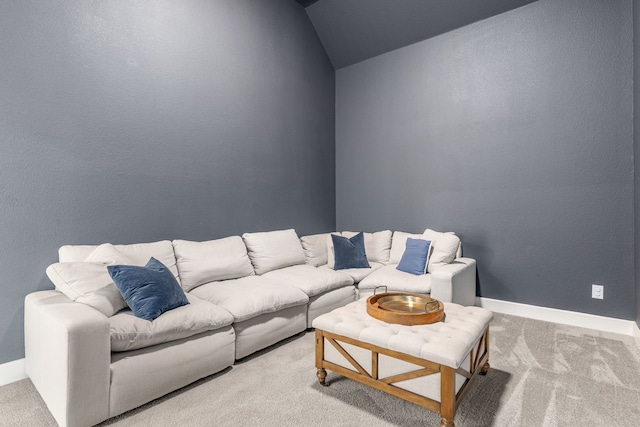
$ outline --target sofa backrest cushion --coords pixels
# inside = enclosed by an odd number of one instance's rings
[[[131,265],[144,266],[152,256],[167,267],[180,283],[180,280],[175,256],[171,241],[165,240],[156,242],[119,245],[111,245],[116,249],[129,258]],[[59,250],[59,258],[60,262],[71,262],[86,261],[87,258],[99,245],[64,245]]]
[[[99,311],[107,317],[109,317],[128,306],[115,285],[113,280],[108,273],[105,265],[97,263],[69,262],[65,263],[56,263],[47,267],[46,274],[54,285],[55,289],[67,296],[71,300],[88,305]]]
[[[459,237],[450,232],[438,232],[430,229],[426,229],[422,236],[423,239],[432,241],[433,248],[427,266],[427,272],[431,273],[432,272],[439,267],[450,263],[457,257],[461,244]]]
[[[366,254],[368,261],[381,263],[385,264],[389,262],[390,252],[392,237],[392,232],[389,230],[385,230],[371,233],[367,232],[364,233],[364,243]],[[355,236],[358,232],[346,231],[342,231],[341,236],[349,238]]]
[[[173,240],[173,245],[183,290],[187,292],[196,287],[206,283],[243,277],[255,274],[247,253],[246,246],[240,236],[232,236],[215,240],[199,242],[180,240]]]
[[[71,300],[91,306],[108,317],[109,317],[128,306],[107,270],[107,265],[124,264],[131,264],[132,260],[110,244],[104,244],[94,248],[86,258],[86,261],[74,262],[61,262],[50,265],[45,272],[54,285],[56,289],[66,295]]]
[[[332,235],[342,236],[342,233],[338,232],[333,232],[326,235],[325,241],[327,253],[327,265],[329,268],[334,269],[335,263],[335,254]]]
[[[406,244],[407,238],[420,239],[422,238],[422,234],[413,234],[405,232],[399,231],[394,231],[392,239],[389,260],[389,264],[399,264],[401,260],[403,254],[406,248]]]
[[[267,232],[245,233],[241,236],[247,248],[248,254],[256,274],[260,275],[273,270],[293,265],[305,264],[306,260],[305,254],[299,239],[294,229],[289,229]]]
[[[300,237],[300,241],[304,251],[306,259],[306,264],[317,267],[328,263],[327,246],[327,236],[331,235],[327,233],[319,234]]]

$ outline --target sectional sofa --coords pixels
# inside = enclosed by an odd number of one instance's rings
[[[232,366],[235,361],[307,329],[317,316],[379,291],[403,291],[426,294],[446,302],[474,305],[476,268],[474,259],[461,257],[460,239],[452,233],[439,233],[429,229],[421,234],[385,231],[359,234],[354,232],[328,233],[299,237],[293,229],[254,233],[202,242],[180,240],[124,245],[67,245],[59,248],[59,262],[47,267],[47,273],[56,290],[37,291],[25,297],[25,353],[27,373],[60,426],[90,426],[130,410],[188,384]],[[111,266],[149,266],[151,257],[158,261],[162,271],[178,284],[184,302],[149,321],[135,316],[114,281]],[[364,240],[367,268],[337,268],[338,253],[332,243],[341,238],[349,242],[357,237]],[[403,259],[409,238],[430,241],[429,258],[420,274],[410,274],[396,269]]]

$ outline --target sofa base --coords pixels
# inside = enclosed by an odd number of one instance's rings
[[[313,320],[320,315],[330,312],[336,308],[341,307],[355,300],[356,298],[356,288],[352,285],[329,291],[323,294],[310,297],[308,305],[307,320],[307,328],[311,328]]]
[[[114,417],[198,380],[223,370],[233,364],[235,352],[235,334],[231,325],[223,328],[206,332],[180,340],[132,351],[112,353],[109,407],[109,416]]]
[[[250,319],[232,324],[235,331],[236,338],[235,351],[235,359],[240,359],[303,331],[306,329],[307,304],[292,307],[271,313],[265,313]]]

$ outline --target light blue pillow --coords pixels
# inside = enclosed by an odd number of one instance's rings
[[[332,234],[331,237],[333,242],[335,259],[334,270],[348,269],[353,268],[370,268],[366,255],[364,243],[364,234],[361,232],[350,238],[339,236]]]
[[[416,275],[421,275],[425,274],[429,256],[430,253],[431,241],[420,239],[407,238],[406,244],[406,248],[402,256],[399,264],[396,268],[401,271]]]
[[[107,266],[107,270],[123,297],[135,316],[151,322],[165,312],[184,305],[189,304],[185,294],[172,273],[164,264],[152,257],[144,267],[128,265],[121,265]]]

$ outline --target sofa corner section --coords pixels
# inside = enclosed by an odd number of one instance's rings
[[[431,297],[444,302],[451,302],[466,306],[471,306],[475,305],[476,290],[476,261],[471,258],[460,257],[456,259],[451,263],[438,268],[432,272]]]

